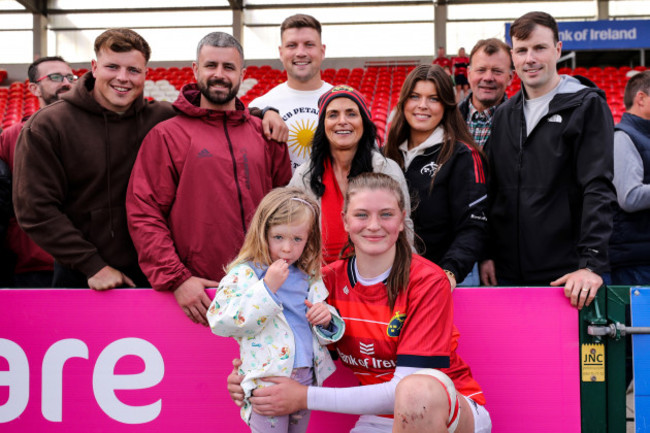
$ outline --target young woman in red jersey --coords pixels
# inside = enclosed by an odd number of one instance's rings
[[[337,308],[346,322],[346,332],[335,346],[343,363],[351,369],[359,380],[360,386],[345,388],[333,388],[305,386],[286,378],[268,379],[277,385],[255,391],[251,400],[254,410],[263,415],[270,416],[294,412],[302,408],[362,415],[351,432],[357,433],[418,432],[486,433],[491,431],[490,417],[484,407],[485,401],[480,387],[472,377],[468,366],[456,353],[458,333],[453,324],[453,309],[449,280],[440,267],[412,253],[405,232],[404,198],[398,184],[388,176],[376,173],[365,173],[350,180],[346,194],[343,212],[344,225],[353,252],[350,257],[331,264],[323,269],[323,279],[330,293],[329,303]],[[228,378],[230,394],[235,401],[241,400],[241,389],[238,385],[239,378],[234,371]]]

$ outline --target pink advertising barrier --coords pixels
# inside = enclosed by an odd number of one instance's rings
[[[232,339],[216,337],[207,329],[189,322],[171,294],[135,289],[99,293],[88,290],[0,290],[0,432],[146,432],[211,431],[248,432],[226,391],[225,380],[231,369],[231,359],[238,354],[237,344]],[[496,433],[522,432],[580,432],[577,311],[569,306],[560,289],[540,288],[460,288],[454,292],[456,324],[461,333],[459,353],[472,367],[473,374],[484,388]],[[309,433],[346,432],[354,424],[355,416],[313,413]],[[351,386],[355,378],[338,363],[339,371],[325,384],[329,386]]]

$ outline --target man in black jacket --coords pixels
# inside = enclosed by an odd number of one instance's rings
[[[491,169],[489,192],[489,219],[490,235],[488,258],[481,265],[481,280],[488,285],[563,285],[566,296],[579,308],[590,304],[603,282],[601,275],[609,270],[608,244],[612,228],[612,214],[615,195],[612,183],[613,171],[613,121],[603,93],[583,77],[558,76],[556,65],[561,53],[557,24],[553,17],[543,12],[531,12],[517,19],[510,29],[513,63],[523,85],[521,91],[499,107],[495,113],[491,135],[486,145]]]

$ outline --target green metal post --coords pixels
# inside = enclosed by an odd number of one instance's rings
[[[594,303],[580,312],[579,319],[581,354],[581,417],[583,433],[626,433],[626,406],[625,402],[626,382],[625,378],[626,360],[626,339],[619,334],[614,337],[606,337],[590,336],[586,330],[589,325],[605,326],[618,323],[626,325],[626,307],[630,304],[629,286],[602,286]]]
[[[589,335],[586,328],[590,325],[607,325],[606,295],[607,287],[603,286],[590,306],[582,309],[579,315],[580,344],[581,382],[581,419],[582,433],[608,433],[607,384],[605,374],[590,374],[585,378],[586,369],[595,370],[586,364],[591,364],[587,358],[592,354],[596,355],[604,350],[605,343],[604,338]]]
[[[607,386],[608,428],[608,433],[626,433],[626,403],[625,399],[626,389],[625,373],[626,369],[626,342],[630,337],[617,336],[617,338],[609,338],[606,346]],[[631,324],[626,322],[626,308],[630,303],[630,286],[609,286],[607,292],[607,316],[610,323],[620,323],[628,326]]]

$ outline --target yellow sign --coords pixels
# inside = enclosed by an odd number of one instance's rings
[[[605,382],[605,353],[604,344],[582,344],[581,356],[581,360],[582,382]]]

